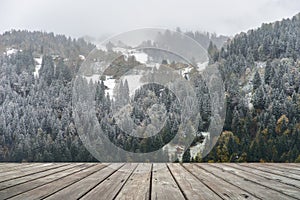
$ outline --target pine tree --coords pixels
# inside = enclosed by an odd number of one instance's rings
[[[189,147],[184,153],[182,158],[182,162],[190,162],[191,160],[191,156]]]
[[[261,79],[259,74],[258,71],[256,71],[253,79],[253,90],[255,90],[261,86]]]
[[[261,85],[255,92],[253,96],[253,105],[255,109],[264,109],[265,105],[265,99],[263,86]]]
[[[267,61],[265,69],[264,81],[266,85],[267,84],[269,85],[271,82],[274,74],[273,74],[274,72],[271,65],[270,61]]]

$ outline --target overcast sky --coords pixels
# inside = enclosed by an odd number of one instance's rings
[[[179,26],[183,30],[198,30],[212,32],[219,34],[229,35],[233,35],[239,32],[258,27],[264,22],[271,22],[292,16],[300,12],[300,0],[294,0],[204,0],[117,0],[77,0],[4,0],[0,0],[0,33],[12,29],[18,29],[39,30],[69,35],[74,37],[78,37],[86,35],[97,37],[106,36],[134,29],[148,27],[167,28],[174,29]]]

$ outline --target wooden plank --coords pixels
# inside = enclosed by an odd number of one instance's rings
[[[271,173],[271,175],[272,179],[277,180],[279,181],[287,184],[294,183],[294,186],[299,187],[300,187],[300,175],[292,174],[285,171],[281,171],[274,169],[271,168],[263,164],[254,165],[252,164],[240,163],[242,164],[238,164],[237,166],[241,169],[243,169],[247,171],[247,168],[251,168],[253,170],[257,170],[261,171],[259,174],[269,178]],[[232,165],[232,166],[236,166],[236,165]]]
[[[198,179],[192,174],[184,168],[179,164],[178,163],[174,163],[172,164],[168,164],[170,171],[187,199],[210,199],[212,200],[217,199],[221,199],[219,195],[217,194],[212,190],[204,183],[199,179]]]
[[[107,167],[98,171],[98,172],[88,176],[81,180],[59,191],[46,198],[47,200],[68,199],[78,199],[98,185],[121,167],[124,165],[121,163],[113,163]]]
[[[41,186],[50,182],[54,181],[63,177],[71,174],[84,169],[91,166],[90,164],[71,164],[75,166],[74,167],[70,169],[66,170],[38,179],[21,184],[17,185],[13,187],[7,188],[3,190],[0,191],[0,199],[4,199],[9,198],[14,196]]]
[[[0,166],[0,174],[2,174],[4,172],[12,171],[22,168],[27,168],[38,164],[36,163],[16,163],[12,164],[9,164]]]
[[[2,168],[4,166],[11,166],[20,164],[24,164],[22,163],[10,162],[0,162],[0,168]],[[23,163],[25,164],[26,164],[28,163]]]
[[[291,163],[246,163],[238,164],[234,163],[210,164],[205,163],[197,164],[169,164],[157,163],[152,165],[148,163],[138,164],[133,163],[129,164],[115,163],[106,168],[103,164],[89,163],[28,163],[24,164],[16,163],[0,163],[0,200],[8,198],[19,199],[77,199],[81,198],[86,199],[184,199],[284,199],[300,199],[300,175],[299,164]]]
[[[24,169],[22,168],[12,171],[8,171],[8,172],[1,173],[0,178],[0,182],[5,182],[3,181],[9,180],[20,177],[29,175],[43,171],[51,169],[56,167],[57,166],[52,163],[47,163],[43,164],[35,165],[34,166],[27,168]]]
[[[162,163],[155,163],[153,164],[152,175],[152,184],[151,199],[185,199],[185,198],[177,184],[173,178],[170,172],[167,167],[167,165]]]
[[[150,195],[151,177],[152,164],[148,163],[142,163],[138,165],[138,166],[125,184],[120,192],[117,196],[116,199],[124,199],[128,200],[129,199],[136,200],[145,199],[149,199]]]
[[[286,172],[295,174],[300,175],[300,171],[298,170],[297,169],[284,167],[285,166],[281,164],[279,165],[272,165],[268,163],[264,163],[269,167],[267,168],[277,169],[281,171],[285,171]]]
[[[300,170],[299,167],[300,169],[300,163],[284,163],[288,166],[294,166]]]
[[[32,199],[30,200],[38,199],[42,199],[74,183],[102,169],[103,168],[107,167],[107,165],[101,164],[95,164],[94,166],[87,168],[62,178],[39,187],[21,194],[11,198],[12,200],[23,199]]]
[[[242,170],[246,172],[253,173],[258,176],[260,176],[269,180],[272,180],[281,183],[286,184],[293,187],[300,189],[300,181],[295,179],[289,178],[272,173],[270,170],[268,172],[268,168],[265,167],[264,170],[260,170],[256,167],[257,168],[249,167],[232,163],[229,166],[237,169]],[[223,164],[226,166],[228,166],[229,165],[227,164]]]
[[[296,168],[293,166],[288,165],[285,163],[275,163],[277,164],[271,163],[263,163],[266,165],[270,168],[276,169],[290,173],[291,173],[295,174],[300,175],[300,167],[299,170],[296,166]]]
[[[209,164],[203,163],[195,164],[206,171],[217,177],[222,179],[227,182],[247,192],[258,198],[263,199],[274,199],[275,196],[278,199],[295,199],[293,198],[276,191],[270,189],[266,187],[252,182],[247,179],[236,176],[236,174],[233,174],[220,168],[215,167]]]
[[[115,198],[119,192],[119,191],[123,186],[126,182],[137,166],[137,164],[135,163],[127,163],[116,172],[102,182],[89,192],[81,198],[84,199],[99,199],[99,197],[106,200]]]
[[[229,183],[202,169],[193,164],[188,164],[184,163],[183,166],[191,173],[206,185],[223,199],[258,199],[258,198],[247,192]],[[206,190],[210,190],[207,187]],[[208,199],[206,196],[204,199]]]
[[[51,169],[37,173],[26,176],[18,177],[20,178],[13,179],[6,181],[0,183],[0,190],[16,185],[30,181],[43,177],[68,169],[72,168],[75,166],[66,163],[64,164],[62,164],[56,165],[56,168]]]
[[[236,175],[240,177],[248,180],[254,183],[261,185],[265,187],[279,192],[295,198],[298,199],[300,198],[299,193],[299,189],[296,188],[276,181],[259,176],[252,172],[247,172],[224,164],[214,163],[212,163],[211,165],[219,168],[225,171],[227,171]]]
[[[21,164],[22,168],[21,166],[19,170],[17,167],[17,170],[9,170],[1,173],[0,176],[1,177],[8,175],[10,175],[20,172],[26,172],[31,170],[31,169],[35,169],[40,167],[54,165],[54,163],[36,163],[31,165],[30,164],[30,169],[28,168],[26,168],[27,164],[25,166]],[[4,170],[10,169],[12,167],[16,167],[19,165],[9,165],[11,164],[7,165],[6,166],[5,168],[3,167]]]

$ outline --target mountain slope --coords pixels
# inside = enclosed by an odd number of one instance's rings
[[[215,52],[211,57],[211,63],[217,63],[224,79],[227,95],[227,114],[223,133],[218,144],[211,153],[205,160],[224,161],[270,161],[283,162],[288,161],[292,162],[300,159],[299,153],[300,145],[300,58],[300,13],[291,19],[286,19],[268,24],[263,24],[260,28],[236,35],[230,42],[219,51]]]

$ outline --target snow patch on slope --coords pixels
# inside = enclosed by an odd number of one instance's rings
[[[2,53],[5,55],[10,56],[15,54],[20,51],[21,52],[23,51],[21,50],[20,50],[12,48],[8,48],[7,47],[6,52]]]
[[[201,132],[201,133],[204,137],[204,139],[202,143],[198,143],[194,146],[191,146],[190,149],[190,153],[192,158],[195,158],[196,157],[198,153],[203,152],[205,147],[205,144],[209,142],[210,138],[210,133],[208,132]]]
[[[134,49],[127,49],[119,47],[114,47],[112,50],[116,52],[121,52],[127,59],[130,56],[134,56],[137,61],[141,63],[146,64],[148,60],[148,55],[140,50]]]
[[[247,93],[245,97],[248,105],[248,107],[251,111],[253,108],[253,104],[251,103],[252,101],[252,96],[253,96],[252,92],[249,92],[248,95]]]
[[[105,90],[105,94],[109,93],[110,96],[112,99],[113,95],[114,88],[116,84],[116,80],[114,79],[110,76],[106,76],[106,80],[104,80],[104,84],[107,88]],[[82,76],[86,79],[88,83],[91,81],[94,83],[98,82],[99,80],[100,82],[100,75],[98,74],[94,74],[90,76]]]
[[[169,159],[170,159],[175,155],[177,155],[180,162],[182,159],[184,152],[185,147],[183,146],[178,145],[174,145],[170,143],[167,143],[163,148],[163,150],[168,152]],[[208,143],[210,139],[210,133],[208,132],[201,132],[201,133],[204,137],[204,139],[202,143],[198,143],[194,146],[189,147],[190,149],[190,151],[191,157],[195,158],[196,157],[198,153],[202,153],[204,150],[206,143]]]
[[[106,76],[106,81],[105,79],[104,84],[107,88],[106,90],[105,88],[105,93],[109,93],[110,98],[114,97],[113,96],[113,94],[114,88],[116,84],[116,80],[109,76]]]
[[[134,95],[135,90],[139,88],[139,87],[143,85],[142,84],[141,79],[142,75],[125,75],[127,76],[123,76],[121,79],[123,82],[124,84],[125,80],[127,80],[129,89],[129,94],[130,96]]]
[[[201,63],[197,63],[197,70],[199,71],[203,71],[208,65],[208,60],[207,62]]]
[[[41,67],[42,63],[42,56],[38,57],[40,58],[34,58],[36,64],[35,67],[35,71],[33,73],[35,78],[38,78],[39,76],[39,71]]]
[[[265,68],[266,64],[266,62],[254,62],[256,63],[256,67],[259,68]]]
[[[94,74],[90,76],[82,76],[86,79],[87,79],[88,84],[91,80],[94,84],[95,83],[101,79],[99,79],[100,75],[98,74]]]
[[[107,51],[107,48],[102,44],[98,44],[97,47],[98,50]]]
[[[81,55],[79,55],[79,59],[81,60],[85,60],[85,56]]]
[[[132,55],[135,56],[136,60],[140,62],[140,63],[144,63],[145,64],[148,60],[148,55],[146,53],[142,52],[132,52],[131,56]]]

